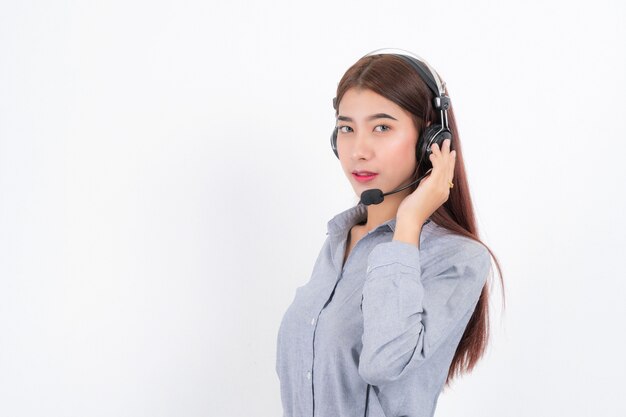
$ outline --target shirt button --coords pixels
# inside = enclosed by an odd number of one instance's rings
[[[311,379],[311,373],[312,372],[308,371],[306,377],[308,378],[306,379]]]
[[[311,324],[314,325],[315,323],[315,319],[314,317],[311,321]]]

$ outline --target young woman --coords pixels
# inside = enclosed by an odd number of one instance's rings
[[[384,49],[369,53],[356,62],[342,77],[333,103],[336,111],[337,126],[331,137],[331,144],[344,172],[361,202],[335,216],[327,222],[327,237],[318,256],[309,283],[296,289],[295,297],[282,319],[277,338],[276,369],[280,382],[283,417],[433,416],[440,392],[456,375],[471,371],[486,349],[488,338],[488,302],[492,252],[478,240],[473,210],[464,168],[458,131],[445,87],[438,75],[424,60],[409,52],[396,49]]]

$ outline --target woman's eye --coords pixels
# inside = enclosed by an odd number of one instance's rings
[[[375,127],[383,127],[386,128],[382,131],[386,131],[390,129],[389,126],[385,125],[379,125]]]
[[[339,132],[344,133],[348,133],[348,131],[341,129],[348,129],[352,130],[352,128],[348,126],[338,126],[337,128]],[[390,127],[387,125],[377,125],[375,128],[375,129],[379,127],[383,128],[382,130],[378,130],[384,132],[390,130]]]

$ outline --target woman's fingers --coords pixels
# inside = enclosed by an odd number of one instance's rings
[[[436,152],[439,154],[446,154],[450,153],[451,141],[450,139],[445,139],[442,143],[441,148],[435,141],[431,146],[431,151],[432,149],[434,154]]]
[[[432,163],[434,168],[435,164],[439,165],[438,164],[438,160],[441,155],[441,151],[437,143],[433,143],[431,146],[431,154],[429,157]]]
[[[432,143],[431,148],[432,153],[430,157],[433,167],[433,171],[439,171],[441,170],[435,168],[441,166],[443,172],[447,174],[445,178],[441,178],[446,184],[446,186],[449,186],[448,181],[452,181],[454,174],[454,169],[456,158],[456,150],[450,151],[451,143],[451,139],[445,139],[440,150],[438,143]]]
[[[450,181],[453,181],[455,167],[456,159],[456,150],[452,150],[454,151],[451,151],[451,159],[449,177]]]

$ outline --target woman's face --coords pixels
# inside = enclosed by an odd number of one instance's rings
[[[371,90],[350,88],[343,96],[339,104],[337,122],[337,150],[343,170],[359,197],[364,190],[375,188],[387,192],[408,183],[416,167],[415,151],[418,134],[409,113],[396,104]],[[355,171],[369,171],[377,174],[370,181],[359,182],[353,173]]]

